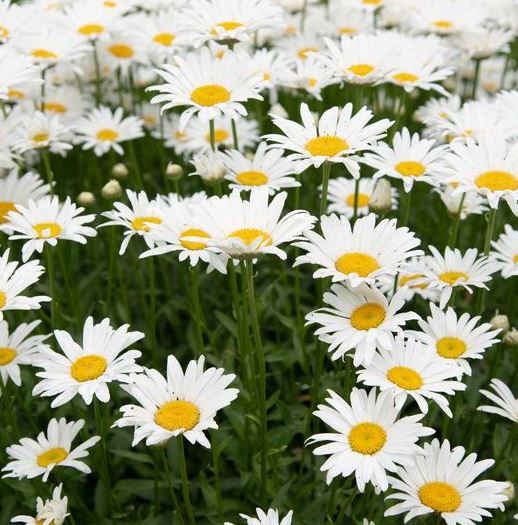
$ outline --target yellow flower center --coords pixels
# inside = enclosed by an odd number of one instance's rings
[[[105,0],[103,3],[104,7],[113,8],[113,7],[117,7],[118,3],[112,0]]]
[[[387,378],[393,383],[403,389],[408,390],[417,390],[421,388],[423,384],[423,380],[420,374],[414,370],[410,368],[403,366],[398,366],[390,369],[387,373]]]
[[[98,131],[96,135],[96,139],[103,141],[112,141],[116,140],[119,136],[118,132],[112,129],[105,128]]]
[[[62,114],[67,112],[67,107],[64,105],[60,103],[56,102],[47,102],[45,103],[44,104],[44,110],[47,112],[52,112]]]
[[[268,178],[263,172],[257,171],[243,171],[236,176],[236,180],[242,185],[257,186],[263,185],[268,182]]]
[[[0,347],[0,366],[4,366],[10,363],[16,358],[17,354],[17,353],[13,348],[7,347]]]
[[[47,142],[49,139],[49,134],[47,133],[38,133],[32,137],[32,141],[36,143],[38,143]]]
[[[312,156],[318,156],[333,157],[347,150],[349,147],[348,143],[342,138],[335,136],[320,136],[322,137],[317,137],[310,140],[306,143],[305,148]]]
[[[11,99],[24,99],[25,97],[25,93],[21,92],[23,91],[12,89],[11,88],[8,92],[8,97]]]
[[[441,356],[445,358],[451,359],[455,359],[461,356],[466,352],[467,348],[466,343],[462,340],[458,338],[454,337],[444,337],[436,342],[436,347],[437,353]]]
[[[5,293],[6,292],[0,291],[0,308],[2,308],[6,305],[7,301],[7,297]]]
[[[175,34],[164,32],[163,32],[154,36],[153,41],[158,44],[166,47],[170,47],[173,43],[176,38]]]
[[[6,28],[2,26],[0,26],[0,38],[6,39],[9,35],[9,30]]]
[[[157,124],[157,119],[152,115],[143,115],[142,118],[146,125],[151,126],[153,126]]]
[[[193,90],[191,94],[191,100],[195,103],[201,106],[212,106],[227,102],[231,99],[231,92],[221,85],[213,84],[209,84],[207,85],[201,86]]]
[[[513,262],[516,263],[518,263],[518,252],[513,258]]]
[[[405,177],[419,177],[423,175],[426,171],[426,167],[422,163],[414,161],[404,161],[397,163],[394,169],[401,175]]]
[[[416,75],[411,73],[404,72],[400,72],[400,73],[395,74],[391,77],[398,82],[403,83],[415,83],[420,78]]]
[[[265,231],[255,228],[246,228],[237,230],[228,235],[229,238],[238,238],[242,240],[245,245],[249,246],[253,243],[258,239],[260,240],[259,246],[267,246],[272,244],[272,239],[269,233]]]
[[[375,454],[381,450],[385,444],[387,439],[387,435],[384,429],[379,424],[365,422],[354,426],[350,431],[348,437],[349,443],[353,451],[366,455],[371,455]]]
[[[365,77],[371,73],[375,70],[375,67],[369,64],[355,64],[348,67],[348,71],[352,73],[353,75],[361,77]]]
[[[362,3],[366,5],[376,5],[376,6],[381,4],[383,0],[362,0]]]
[[[401,276],[399,280],[399,286],[402,287],[407,286],[408,288],[412,288],[425,289],[429,287],[426,283],[418,284],[412,284],[412,281],[415,281],[424,277],[424,274],[408,274],[410,275]]]
[[[345,274],[357,274],[361,277],[366,277],[368,276],[380,268],[379,264],[375,258],[367,254],[356,252],[350,252],[352,253],[347,253],[338,258],[335,264],[337,270]]]
[[[210,238],[210,235],[204,231],[199,229],[187,229],[181,234],[180,241],[181,245],[185,248],[193,251],[200,250],[206,248],[206,243],[201,242],[184,240],[184,238],[189,237],[193,237]]]
[[[51,51],[44,49],[38,48],[40,49],[35,49],[31,51],[31,55],[36,58],[47,59],[57,59],[58,57],[59,56],[55,53]]]
[[[349,34],[353,34],[357,32],[356,28],[343,26],[345,27],[339,27],[339,33],[345,35]]]
[[[459,281],[464,282],[468,280],[469,276],[464,272],[460,272],[453,271],[449,272],[444,272],[439,275],[439,277],[442,281],[447,283],[451,285],[456,285]]]
[[[272,80],[271,79],[271,74],[268,72],[264,72],[263,75],[263,80],[268,81]]]
[[[16,207],[14,202],[6,201],[0,201],[0,223],[4,223],[7,222],[7,214],[12,211],[16,211]]]
[[[211,33],[212,35],[216,36],[222,31],[218,31],[218,29],[222,29],[225,31],[229,32],[244,26],[244,24],[236,21],[223,21],[218,23],[212,28]]]
[[[146,233],[150,231],[150,224],[161,224],[162,220],[158,217],[148,216],[149,217],[144,216],[140,217],[136,217],[132,220],[131,225],[134,230],[141,231]]]
[[[67,458],[68,452],[64,448],[60,447],[56,447],[50,449],[43,453],[37,456],[37,463],[39,467],[45,468],[51,465],[60,463]]]
[[[229,132],[223,129],[215,129],[214,134],[214,141],[217,143],[221,143],[228,139],[230,135]],[[210,133],[207,133],[205,137],[206,141],[210,144]]]
[[[188,401],[180,400],[176,400],[167,402],[160,407],[155,414],[154,419],[156,424],[169,431],[173,431],[181,429],[186,430],[190,430],[196,426],[200,419],[200,412],[197,406]]]
[[[297,55],[300,59],[306,59],[309,53],[316,52],[318,51],[318,48],[314,47],[305,47],[298,50]]]
[[[62,230],[61,226],[53,221],[48,223],[39,223],[34,225],[33,228],[36,234],[38,239],[48,239],[57,237],[61,234]]]
[[[104,356],[92,354],[93,355],[87,355],[79,358],[71,365],[70,372],[71,377],[79,382],[84,382],[93,380],[98,378],[106,371],[108,364]]]
[[[114,44],[108,48],[108,51],[117,58],[126,59],[133,57],[134,53],[133,48],[125,44]]]
[[[422,504],[440,513],[448,513],[455,512],[461,504],[461,496],[458,490],[452,485],[448,483],[438,481],[426,483],[419,488],[418,495]]]
[[[359,208],[368,206],[370,200],[369,195],[362,193],[358,193],[357,203],[357,207],[359,207]],[[355,194],[350,194],[346,199],[346,204],[350,207],[354,207],[355,201]]]
[[[380,326],[386,318],[386,310],[380,305],[376,303],[368,303],[356,308],[352,313],[350,317],[351,325],[358,330],[368,330]]]
[[[433,22],[432,25],[439,29],[449,29],[453,27],[454,25],[451,21],[445,20],[437,20]]]
[[[487,171],[478,176],[475,181],[476,187],[487,189],[491,191],[514,191],[518,189],[518,178],[509,172],[503,171]]]
[[[309,78],[308,81],[308,86],[311,87],[315,87],[317,84],[317,79],[313,78]]]
[[[86,36],[91,36],[98,35],[104,32],[105,30],[104,26],[103,26],[99,24],[92,23],[94,24],[86,24],[79,27],[78,32]]]

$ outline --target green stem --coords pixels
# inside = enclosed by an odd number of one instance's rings
[[[99,105],[103,103],[102,90],[102,80],[99,60],[98,55],[97,46],[95,41],[93,41],[92,46],[93,57],[96,77],[95,82],[95,96],[96,104]]]
[[[328,191],[330,173],[331,165],[327,160],[322,166],[322,192],[320,206],[320,217],[324,215],[327,209]]]
[[[237,128],[235,119],[231,119],[231,125],[232,129],[233,141],[234,148],[235,150],[239,150],[239,143],[238,139]]]
[[[358,214],[359,191],[360,184],[360,180],[359,178],[355,180],[354,203],[353,216],[353,222],[355,222],[357,218]]]
[[[108,510],[109,514],[112,515],[113,503],[113,495],[110,477],[110,469],[108,461],[108,454],[106,426],[103,422],[100,403],[95,395],[93,400],[94,408],[94,412],[97,431],[98,434],[101,438],[100,442],[101,448],[101,466],[100,470],[104,488],[107,494]]]
[[[199,282],[197,268],[190,265],[189,270],[191,286],[191,297],[192,317],[194,322],[196,343],[199,354],[203,354],[204,350],[202,318],[199,290]]]
[[[484,256],[488,256],[490,252],[491,244],[495,227],[496,220],[498,208],[491,208],[488,214],[487,221],[487,226],[485,239],[484,246]],[[480,315],[483,313],[485,306],[485,302],[486,290],[483,288],[481,288],[478,295],[477,314]]]
[[[51,196],[54,194],[54,185],[53,183],[54,179],[53,172],[51,166],[49,152],[47,148],[41,150],[41,157],[43,162],[48,183],[49,183]]]
[[[182,488],[184,503],[188,519],[190,525],[195,525],[195,521],[194,514],[190,498],[189,483],[188,481],[184,447],[183,442],[183,437],[180,436],[177,441],[178,445],[178,459],[182,482]]]
[[[154,257],[148,257],[147,260],[148,271],[149,291],[150,294],[149,298],[148,325],[147,335],[149,336],[150,340],[152,356],[152,363],[155,370],[158,366],[158,352],[156,330],[156,291],[155,278]]]
[[[163,466],[167,483],[172,501],[180,519],[182,525],[185,523],[183,514],[182,514],[180,505],[176,496],[171,469],[167,458],[165,449],[163,446],[159,446],[159,453]],[[174,525],[174,520],[172,520],[172,524]],[[180,440],[182,439],[180,436]]]
[[[459,205],[458,210],[451,228],[449,237],[447,246],[453,249],[456,247],[457,240],[458,234],[461,218],[462,210],[466,196],[466,193],[463,193]]]
[[[214,482],[216,497],[216,507],[219,521],[223,523],[223,509],[222,498],[221,485],[219,471],[219,454],[218,454],[215,446],[211,446],[212,465],[214,476]]]
[[[48,285],[49,295],[51,299],[51,328],[53,332],[56,325],[57,303],[57,298],[55,295],[55,276],[53,255],[52,251],[53,247],[47,244],[45,247],[45,253],[47,266],[48,280]]]
[[[482,60],[480,59],[474,59],[475,65],[474,77],[473,80],[471,97],[473,100],[476,98],[476,94],[478,86],[478,83],[480,75],[480,68]]]
[[[405,206],[403,210],[402,218],[400,226],[404,227],[408,226],[410,212],[412,199],[412,192],[410,191],[406,194],[405,205]]]
[[[213,152],[216,152],[215,132],[215,124],[213,119],[209,121],[209,132],[210,142],[211,148]]]
[[[130,159],[133,174],[135,178],[134,182],[136,189],[143,190],[143,181],[142,176],[136,154],[134,145],[132,140],[127,142],[127,148]]]

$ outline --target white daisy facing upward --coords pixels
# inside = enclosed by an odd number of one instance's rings
[[[422,250],[415,250],[421,244],[419,239],[405,227],[397,228],[396,219],[385,219],[376,224],[376,215],[370,214],[357,220],[353,227],[346,217],[334,215],[321,217],[322,235],[309,230],[305,234],[306,240],[294,244],[307,252],[296,259],[295,265],[306,264],[315,264],[321,267],[312,274],[314,278],[332,277],[332,282],[347,281],[354,287],[364,282],[371,285],[383,276],[396,274],[400,266],[408,259],[422,254]]]
[[[319,167],[325,162],[338,163],[343,164],[354,178],[358,178],[360,169],[358,164],[359,158],[356,154],[365,150],[371,149],[374,144],[386,135],[386,130],[393,124],[387,118],[368,125],[374,114],[364,106],[353,116],[353,106],[350,102],[342,108],[333,107],[325,111],[318,120],[318,124],[306,103],[300,105],[301,124],[276,115],[272,115],[273,122],[284,134],[270,134],[265,137],[271,142],[270,148],[280,149],[292,152],[287,158],[296,162],[298,174],[304,171],[310,166]]]
[[[173,355],[169,355],[167,362],[167,379],[154,369],[145,369],[144,374],[132,375],[130,384],[120,385],[141,405],[126,405],[121,407],[122,417],[114,423],[114,427],[135,427],[133,446],[145,439],[147,445],[155,445],[164,442],[173,437],[182,436],[192,444],[198,443],[210,449],[210,443],[203,431],[219,428],[214,418],[217,412],[231,403],[239,393],[238,389],[226,387],[235,379],[235,374],[225,374],[223,369],[210,368],[204,370],[205,360],[203,356],[196,360],[190,361],[184,373],[178,361]]]
[[[10,94],[21,89],[25,89],[41,85],[43,82],[39,68],[35,66],[30,58],[16,52],[12,47],[4,45],[0,47],[0,67],[3,73],[0,82],[0,100],[9,100]]]
[[[385,498],[401,501],[385,511],[385,516],[393,516],[406,513],[405,521],[434,512],[439,514],[447,525],[474,525],[486,517],[492,517],[490,510],[495,509],[503,510],[503,504],[509,497],[503,493],[508,484],[490,480],[474,481],[478,476],[494,464],[494,460],[477,461],[477,455],[473,453],[465,457],[466,450],[461,446],[452,448],[446,439],[441,445],[435,438],[431,444],[424,444],[424,455],[415,456],[412,462],[398,472],[398,478],[390,476],[389,480],[392,487],[396,492]]]
[[[274,509],[268,509],[266,512],[259,508],[256,508],[256,516],[248,516],[244,514],[240,514],[240,516],[246,523],[246,525],[291,525],[293,513],[291,509],[281,520],[278,510]],[[224,525],[235,525],[226,521]]]
[[[451,419],[452,413],[449,407],[446,395],[453,396],[455,392],[465,390],[467,386],[458,380],[459,370],[438,357],[433,347],[427,346],[411,338],[406,338],[402,335],[396,337],[391,347],[379,349],[371,362],[358,372],[358,381],[370,387],[378,387],[381,391],[390,390],[394,393],[396,407],[401,410],[408,397],[412,397],[423,414],[428,413],[428,401],[434,401]]]
[[[76,143],[82,144],[82,150],[87,150],[92,149],[97,156],[101,156],[107,153],[112,149],[121,156],[124,152],[121,143],[139,138],[144,135],[143,128],[143,122],[140,118],[133,116],[124,117],[123,109],[119,107],[113,111],[107,106],[101,106],[90,111],[88,115],[79,120],[74,127],[76,134]]]
[[[128,331],[129,325],[124,325],[116,329],[111,327],[109,319],[105,319],[100,323],[94,324],[93,317],[88,317],[84,325],[81,343],[75,342],[70,334],[61,330],[56,330],[54,334],[63,354],[54,351],[48,347],[42,348],[38,357],[34,361],[34,366],[43,369],[35,374],[41,381],[33,388],[33,394],[45,397],[55,397],[51,404],[51,409],[67,403],[77,395],[81,396],[86,404],[90,405],[95,397],[106,404],[110,398],[108,384],[112,382],[127,382],[129,374],[141,372],[142,368],[135,361],[142,356],[140,351],[128,348],[144,337],[144,333]]]
[[[490,385],[493,390],[493,392],[486,390],[481,390],[480,393],[495,404],[491,405],[483,405],[478,407],[477,410],[492,414],[495,414],[513,421],[514,424],[518,423],[518,401],[508,386],[502,381],[498,379],[492,379]]]
[[[84,225],[91,222],[95,219],[95,215],[81,215],[84,209],[71,202],[70,196],[61,204],[57,196],[41,197],[38,201],[30,200],[26,207],[19,204],[16,205],[16,211],[10,211],[7,216],[7,222],[0,226],[0,230],[5,231],[11,240],[25,240],[22,250],[22,257],[24,262],[30,258],[34,251],[41,253],[46,243],[53,247],[57,245],[59,240],[67,240],[77,242],[81,244],[86,244],[86,237],[92,237],[97,235],[96,229]]]
[[[492,241],[493,251],[491,252],[491,256],[497,263],[502,276],[505,279],[518,275],[518,231],[513,229],[510,224],[506,224],[504,233],[501,234],[496,241]]]
[[[73,441],[85,424],[84,420],[67,422],[65,418],[55,419],[49,421],[46,433],[40,432],[36,440],[29,438],[22,438],[19,443],[7,447],[6,451],[11,461],[2,468],[4,478],[13,477],[20,479],[26,478],[31,479],[42,475],[42,481],[46,482],[52,470],[56,467],[70,467],[88,475],[92,470],[81,460],[89,455],[88,449],[95,445],[101,438],[97,436],[93,436],[75,448],[71,448]]]
[[[420,414],[400,418],[391,392],[381,392],[378,396],[374,388],[368,392],[362,389],[353,388],[349,403],[331,390],[325,404],[318,405],[318,410],[313,413],[333,430],[332,432],[314,435],[308,440],[309,444],[325,442],[314,449],[313,454],[329,456],[321,467],[320,471],[327,471],[326,481],[328,485],[337,476],[348,477],[354,473],[359,492],[364,492],[367,483],[372,483],[376,489],[384,491],[388,489],[387,472],[396,472],[400,467],[412,464],[414,455],[421,453],[421,449],[417,444],[418,439],[433,434],[434,430],[424,426],[419,422],[424,416]]]
[[[36,515],[35,517],[23,515],[16,516],[11,519],[11,523],[23,523],[27,525],[62,525],[66,518],[70,514],[68,511],[68,497],[61,495],[63,486],[61,484],[53,489],[51,498],[44,501],[42,498],[38,497],[36,503]]]
[[[373,359],[377,349],[390,349],[393,345],[393,334],[402,333],[402,328],[408,320],[421,319],[415,312],[399,312],[405,303],[397,292],[389,302],[381,292],[364,284],[354,288],[341,284],[336,284],[331,287],[331,291],[324,294],[323,301],[328,306],[310,313],[306,317],[307,325],[316,323],[321,326],[315,332],[319,339],[330,345],[328,350],[332,355],[333,361],[342,358],[349,353],[353,353],[354,367],[361,364],[369,365]]]

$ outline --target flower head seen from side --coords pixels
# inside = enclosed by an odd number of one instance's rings
[[[278,510],[269,508],[266,512],[259,508],[256,508],[256,516],[249,516],[244,514],[240,514],[240,516],[246,523],[246,525],[291,525],[292,521],[293,511],[291,510],[282,518],[280,518]],[[224,525],[235,525],[226,521]]]
[[[483,359],[484,352],[499,341],[496,337],[500,330],[493,330],[490,323],[480,323],[480,317],[472,317],[466,312],[458,316],[453,308],[443,310],[435,305],[430,303],[431,316],[418,321],[421,332],[412,332],[412,336],[435,348],[437,356],[450,363],[455,363],[459,365],[463,373],[471,375],[470,359]]]
[[[124,117],[123,109],[119,107],[113,111],[108,106],[101,106],[92,110],[89,114],[78,121],[75,126],[76,138],[76,142],[82,145],[83,150],[93,149],[95,155],[101,156],[107,153],[112,149],[121,156],[125,152],[120,144],[144,136],[143,127],[143,123],[140,118],[133,116]]]
[[[424,182],[435,185],[437,172],[441,169],[441,159],[445,151],[445,146],[435,146],[435,140],[421,139],[417,133],[411,134],[406,127],[400,132],[395,132],[392,147],[385,143],[381,143],[372,148],[372,153],[367,153],[361,161],[376,170],[374,178],[385,176],[402,180],[404,188],[407,193],[412,189],[414,182]]]
[[[108,385],[112,382],[127,382],[130,374],[141,372],[142,368],[135,361],[142,356],[140,351],[128,348],[144,337],[144,333],[128,331],[129,325],[124,325],[116,329],[112,328],[109,319],[104,319],[101,323],[95,324],[93,318],[89,317],[84,324],[81,344],[76,342],[68,332],[57,329],[54,334],[63,354],[54,351],[48,347],[42,348],[34,365],[42,370],[35,374],[41,381],[33,388],[33,395],[39,395],[43,397],[55,397],[51,404],[52,409],[68,402],[77,395],[81,396],[87,405],[91,404],[95,396],[101,402],[108,403],[110,396]]]
[[[450,215],[457,216],[460,209],[460,219],[464,220],[471,215],[480,215],[487,211],[486,199],[485,199],[475,191],[469,191],[462,194],[456,193],[456,188],[449,184],[441,188],[436,189],[442,201],[446,207]]]
[[[0,376],[5,386],[10,378],[17,387],[21,385],[20,365],[32,365],[35,358],[41,350],[43,343],[48,337],[47,335],[30,335],[33,330],[40,324],[40,321],[35,321],[18,325],[14,331],[10,334],[8,323],[4,320],[0,320]]]
[[[354,473],[359,492],[364,492],[367,483],[372,483],[376,489],[387,490],[389,485],[386,472],[396,472],[400,467],[412,464],[414,456],[422,451],[416,442],[421,438],[433,434],[434,430],[424,426],[419,422],[424,416],[420,414],[400,418],[392,392],[376,393],[375,388],[369,391],[353,388],[349,403],[331,390],[325,404],[318,405],[318,409],[314,414],[333,430],[329,433],[317,434],[308,439],[309,444],[322,443],[312,452],[318,456],[329,456],[321,467],[321,471],[327,471],[326,479],[328,484],[337,476],[347,477]]]
[[[514,423],[518,423],[518,400],[508,386],[502,381],[498,379],[492,379],[490,385],[493,391],[483,390],[479,392],[494,404],[490,405],[480,405],[477,409],[486,413],[495,414],[513,421]]]
[[[19,443],[7,447],[6,451],[11,461],[2,468],[4,478],[13,477],[20,479],[25,478],[30,479],[41,476],[45,483],[54,467],[70,467],[88,475],[92,470],[81,460],[89,455],[88,450],[100,440],[100,436],[93,436],[75,448],[71,448],[73,441],[85,424],[84,420],[67,422],[65,418],[57,419],[50,419],[46,433],[40,432],[36,440],[29,438],[23,438]]]
[[[63,485],[61,484],[54,488],[52,492],[51,498],[44,501],[41,497],[38,497],[36,503],[36,516],[19,515],[12,518],[10,523],[22,523],[28,525],[62,525],[66,518],[70,514],[68,511],[68,500],[67,496],[62,496]]]
[[[395,219],[385,219],[376,224],[376,215],[370,214],[357,220],[353,226],[346,217],[334,215],[321,217],[322,235],[312,231],[305,232],[306,240],[296,243],[296,245],[307,252],[296,259],[295,265],[306,264],[315,264],[321,267],[312,274],[314,278],[332,277],[332,282],[347,281],[354,287],[364,282],[372,285],[383,276],[396,274],[400,266],[408,259],[422,254],[421,250],[416,249],[420,244],[420,240],[405,227],[398,228]]]
[[[273,123],[284,133],[265,135],[271,143],[270,148],[293,152],[287,158],[297,163],[297,173],[301,173],[311,166],[320,167],[324,162],[339,163],[344,165],[354,178],[359,178],[359,158],[356,154],[372,148],[375,143],[386,135],[386,131],[391,125],[391,121],[385,119],[369,124],[373,116],[372,112],[365,107],[361,108],[357,113],[353,115],[353,106],[350,102],[342,108],[335,106],[325,111],[320,117],[317,124],[306,103],[302,103],[300,109],[302,124],[274,115],[272,117]]]
[[[399,312],[405,304],[400,294],[396,294],[389,302],[381,292],[364,284],[354,288],[340,283],[332,286],[331,291],[324,294],[324,303],[328,306],[310,313],[306,316],[307,324],[316,324],[321,325],[315,332],[319,339],[329,344],[329,351],[334,361],[352,352],[355,366],[362,364],[369,365],[373,359],[377,349],[390,349],[393,344],[393,335],[402,332],[402,328],[407,321],[419,319],[418,315],[413,312]]]
[[[428,413],[428,401],[434,401],[451,419],[453,415],[448,405],[447,395],[452,396],[455,392],[465,390],[466,385],[458,380],[459,370],[438,357],[433,347],[425,345],[413,339],[400,335],[395,338],[392,347],[380,349],[371,362],[358,372],[358,380],[368,386],[392,391],[394,395],[397,409],[401,409],[409,396],[414,399],[422,413]]]
[[[4,45],[0,47],[0,67],[3,73],[0,82],[0,100],[8,100],[16,92],[21,89],[29,88],[41,85],[43,82],[39,68],[33,64],[32,60],[28,57],[15,51],[12,47]]]
[[[446,439],[442,444],[435,438],[431,444],[424,444],[424,454],[416,456],[411,463],[398,472],[398,477],[390,477],[389,481],[395,492],[385,498],[400,501],[385,512],[385,517],[406,514],[405,523],[418,516],[423,516],[433,512],[437,513],[446,521],[447,525],[474,525],[486,517],[490,517],[493,509],[503,509],[503,504],[509,497],[503,493],[507,484],[490,480],[474,481],[477,477],[494,464],[494,460],[477,461],[477,455],[473,453],[465,457],[466,451],[462,446],[452,448]]]
[[[505,224],[505,232],[501,234],[496,241],[492,241],[493,251],[491,252],[491,256],[497,263],[502,276],[505,279],[518,275],[518,230],[514,230],[509,224]]]
[[[92,237],[98,235],[95,229],[85,225],[95,220],[95,215],[81,215],[84,209],[71,202],[70,196],[61,204],[57,196],[48,196],[35,201],[31,200],[26,206],[16,205],[16,211],[10,211],[7,216],[7,222],[1,226],[2,230],[7,232],[11,240],[26,240],[22,252],[23,261],[27,261],[35,251],[41,253],[46,243],[52,246],[56,246],[59,240],[67,240],[77,242],[81,244],[86,244],[86,237]]]
[[[231,403],[239,393],[237,388],[227,388],[236,376],[232,374],[225,374],[223,369],[210,368],[204,370],[205,360],[203,356],[196,360],[190,361],[184,373],[176,357],[169,355],[167,363],[167,378],[154,369],[145,369],[144,373],[132,376],[130,384],[120,385],[127,392],[140,404],[121,406],[122,417],[113,424],[117,427],[135,427],[133,446],[145,439],[146,445],[155,445],[164,442],[173,437],[183,436],[192,444],[198,443],[210,449],[210,443],[204,433],[208,429],[218,428],[215,418],[217,412]]]

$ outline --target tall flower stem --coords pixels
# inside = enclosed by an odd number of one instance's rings
[[[196,525],[194,514],[190,498],[189,483],[188,481],[184,447],[183,442],[183,438],[181,435],[177,441],[178,445],[178,462],[181,474],[182,484],[182,490],[184,502],[185,507],[188,518],[189,525]]]
[[[134,180],[135,187],[139,190],[143,190],[143,180],[135,150],[135,147],[132,140],[128,140],[127,150],[130,158]]]
[[[216,152],[215,130],[215,123],[213,118],[209,122],[209,135],[211,148],[213,152]]]
[[[92,49],[95,72],[96,77],[95,80],[95,100],[97,105],[103,104],[102,89],[102,82],[100,66],[96,42],[94,41],[92,44]]]
[[[360,182],[360,178],[359,178],[355,180],[355,182],[354,201],[353,206],[354,204],[353,213],[353,222],[355,222],[358,216],[358,212],[359,194]]]
[[[411,190],[406,194],[405,203],[402,214],[401,223],[397,226],[404,227],[408,226],[410,212],[412,199],[412,192]],[[399,272],[395,274],[394,279],[392,295],[396,294],[398,284],[399,276]]]
[[[474,100],[476,97],[476,93],[477,91],[480,74],[480,68],[482,60],[480,59],[474,59],[475,65],[474,75],[473,80],[471,98]]]
[[[48,285],[49,295],[51,299],[50,305],[51,307],[51,328],[53,332],[56,325],[57,299],[55,292],[55,276],[53,255],[52,250],[54,248],[47,244],[45,247],[45,252],[46,262],[48,277]]]
[[[462,211],[464,203],[466,197],[466,193],[464,193],[461,198],[457,212],[451,227],[450,234],[448,240],[448,247],[452,248],[452,249],[456,247],[457,240],[461,219]]]
[[[185,521],[174,488],[173,478],[169,462],[167,458],[165,449],[163,446],[159,446],[159,453],[165,474],[166,479],[171,498],[178,515],[181,524],[184,525]],[[172,520],[172,524],[175,525],[175,520]]]
[[[199,284],[198,273],[196,267],[190,266],[189,269],[190,278],[191,298],[192,315],[194,322],[196,343],[199,353],[202,354],[204,349],[201,306],[199,292]]]
[[[234,150],[239,150],[239,144],[237,131],[237,127],[235,119],[231,119],[231,124],[233,139]]]
[[[328,191],[331,166],[331,164],[326,161],[322,166],[322,193],[321,197],[319,215],[320,217],[324,215],[327,209]]]
[[[491,241],[493,237],[498,209],[496,208],[491,208],[488,214],[487,219],[487,226],[485,239],[484,246],[484,255],[486,258],[489,254],[491,246]],[[485,301],[486,291],[483,287],[479,292],[476,312],[479,316],[483,313],[485,306]]]
[[[149,295],[148,318],[148,326],[147,335],[149,336],[150,340],[152,356],[152,363],[154,368],[157,368],[158,364],[158,352],[156,332],[156,296],[155,271],[154,260],[152,256],[147,258],[148,273]]]
[[[50,160],[49,152],[46,148],[41,150],[41,156],[43,163],[48,183],[50,187],[50,192],[52,196],[54,193],[54,186],[53,182],[54,178]]]
[[[106,426],[103,421],[100,403],[98,399],[95,396],[93,401],[94,409],[95,421],[98,435],[101,437],[100,443],[101,449],[100,453],[101,457],[100,466],[101,475],[105,491],[107,495],[108,511],[111,516],[113,508],[113,496],[110,477],[110,469],[108,461],[108,457],[107,437]]]

